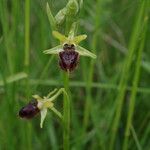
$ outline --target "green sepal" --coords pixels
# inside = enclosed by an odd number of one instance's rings
[[[54,37],[60,41],[61,43],[65,43],[63,42],[67,41],[67,37],[66,36],[62,34],[57,31],[53,31],[52,33]]]
[[[78,45],[76,46],[76,50],[81,56],[85,56],[92,57],[90,58],[96,59],[97,56],[91,52],[84,48]]]
[[[77,44],[86,39],[87,37],[87,35],[83,34],[85,35],[81,35],[74,37],[74,43]]]
[[[43,51],[44,54],[59,54],[59,52],[63,51],[62,45],[59,45],[55,47],[50,49],[46,50]]]

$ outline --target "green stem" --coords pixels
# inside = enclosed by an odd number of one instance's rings
[[[30,50],[30,0],[26,0],[25,3],[25,54],[24,65],[28,67],[29,66],[29,62]]]
[[[143,34],[142,39],[138,53],[137,59],[135,67],[136,67],[135,69],[135,73],[133,81],[133,85],[131,93],[131,96],[129,102],[129,109],[127,118],[127,122],[126,126],[125,135],[123,146],[123,150],[127,150],[128,148],[128,142],[130,133],[130,129],[132,122],[133,114],[134,112],[135,102],[138,86],[139,81],[140,73],[141,66],[142,54],[144,47],[145,38],[146,32],[146,28],[147,18],[145,21],[144,31]]]
[[[64,104],[63,109],[63,128],[64,126],[63,133],[63,146],[64,150],[69,150],[70,148],[69,149],[70,145],[70,108],[71,110],[70,105],[70,100],[69,102],[70,95],[69,98],[67,94],[69,94],[70,93],[69,88],[69,74],[70,73],[66,72],[64,74],[64,86],[65,90],[64,95],[63,106]],[[65,30],[65,34],[68,35],[71,27],[72,22],[72,18],[71,20],[70,16],[66,16]]]
[[[142,150],[141,146],[139,142],[138,138],[133,126],[131,124],[130,130],[131,128],[131,132],[132,134],[137,147],[137,150]]]
[[[28,74],[29,74],[29,70],[30,58],[30,0],[25,0],[25,49],[24,47],[25,52],[24,63],[25,70],[27,73]],[[29,122],[26,129],[27,145],[28,149],[31,150],[32,148],[32,143],[31,145],[32,139],[32,127],[30,123]],[[29,99],[30,93],[30,86],[29,79],[27,76],[26,85],[26,95],[27,99]]]
[[[24,65],[24,70],[25,70],[27,74],[29,74],[29,70],[30,58],[30,0],[25,0],[25,43],[24,47],[25,45],[24,50],[25,50]],[[29,98],[30,94],[30,89],[29,85],[30,86],[29,82],[29,78],[27,78],[26,83],[26,91],[27,99]]]
[[[70,139],[70,105],[69,96],[66,94],[69,93],[69,78],[67,73],[65,73],[64,78],[64,88],[65,86],[64,94],[63,109],[63,128],[64,126],[63,133],[63,146],[64,150],[69,150],[70,148],[69,149],[70,141],[69,143]]]
[[[0,18],[2,26],[3,35],[4,41],[4,45],[6,50],[7,60],[8,68],[11,75],[14,73],[14,68],[13,55],[14,51],[12,51],[11,38],[12,37],[11,33],[9,29],[9,17],[7,5],[7,1],[4,1],[4,0],[0,2]]]

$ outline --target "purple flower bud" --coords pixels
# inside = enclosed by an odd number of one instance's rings
[[[59,64],[61,68],[62,69],[66,71],[69,70],[70,72],[74,70],[75,69],[77,65],[79,60],[79,56],[78,52],[75,51],[75,47],[72,43],[71,45],[65,44],[63,48],[65,50],[59,53],[60,61],[59,59]]]
[[[40,112],[39,108],[37,106],[38,102],[35,100],[32,101],[27,104],[27,105],[20,109],[22,110],[19,111],[19,115],[21,118],[30,119],[32,118]]]

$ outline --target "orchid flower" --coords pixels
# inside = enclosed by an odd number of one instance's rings
[[[45,54],[55,54],[59,55],[59,64],[61,68],[62,69],[68,72],[73,71],[76,67],[78,63],[79,59],[79,56],[86,56],[90,57],[94,59],[96,58],[96,55],[91,52],[88,50],[78,45],[79,43],[87,38],[87,35],[83,34],[83,35],[74,36],[75,27],[75,23],[74,23],[69,33],[68,37],[62,34],[57,31],[53,31],[52,33],[54,37],[60,41],[60,45],[59,45],[55,47],[44,51]]]
[[[49,109],[55,113],[60,119],[63,119],[63,117],[61,113],[54,107],[54,102],[58,96],[62,93],[66,93],[64,89],[65,88],[62,88],[58,90],[56,89],[49,93],[46,97],[44,96],[43,98],[38,95],[33,95],[34,101],[29,102],[25,107],[21,108],[20,112],[19,110],[19,115],[21,118],[30,119],[34,117],[39,113],[41,114],[41,118],[40,125],[41,129],[43,127],[43,123],[45,119],[47,114],[47,110]]]

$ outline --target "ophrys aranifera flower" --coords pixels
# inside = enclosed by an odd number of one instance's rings
[[[78,45],[81,41],[85,40],[87,36],[84,34],[85,35],[74,36],[74,27],[69,33],[68,37],[67,37],[64,35],[63,35],[57,31],[54,31],[52,32],[54,37],[58,39],[60,41],[60,45],[59,45],[55,47],[44,51],[45,54],[55,54],[59,55],[59,64],[61,68],[62,69],[68,72],[69,72],[73,71],[76,67],[79,60],[79,56],[87,56],[95,59],[96,57],[96,55],[84,48]]]
[[[39,113],[41,114],[41,120],[40,125],[41,129],[43,127],[43,123],[47,114],[47,109],[49,109],[55,113],[58,117],[62,119],[62,115],[61,114],[54,106],[54,102],[58,96],[62,93],[63,93],[67,94],[66,93],[64,89],[65,88],[62,88],[58,90],[56,89],[49,93],[46,97],[44,96],[43,98],[38,95],[33,95],[34,100],[33,100],[26,105],[25,107],[21,108],[21,110],[19,112],[19,116],[22,118],[28,119],[32,119],[34,117]]]

